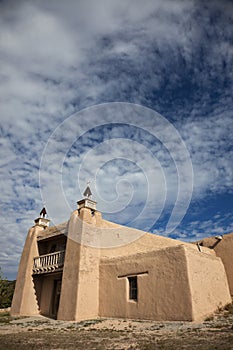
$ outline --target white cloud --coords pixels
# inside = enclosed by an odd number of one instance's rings
[[[197,105],[193,111],[193,116],[186,121],[180,128],[180,131],[191,154],[191,157],[194,170],[194,193],[197,197],[204,196],[208,190],[214,193],[226,191],[232,191],[233,175],[232,160],[231,139],[229,136],[233,128],[232,115],[233,111],[229,109],[227,111],[223,108],[211,113],[207,116],[202,116],[202,107]]]
[[[38,187],[38,170],[42,153],[50,134],[68,116],[80,109],[100,102],[113,101],[127,101],[154,107],[174,104],[166,115],[174,121],[190,152],[194,168],[194,190],[195,200],[205,196],[205,192],[219,193],[230,192],[232,184],[232,153],[230,149],[232,124],[232,42],[232,5],[225,1],[212,1],[210,6],[202,7],[201,2],[171,0],[161,1],[147,0],[142,3],[138,0],[114,1],[54,1],[42,2],[36,1],[1,1],[0,6],[1,19],[0,24],[1,43],[0,48],[1,70],[0,74],[1,130],[1,198],[6,221],[10,216],[12,225],[5,221],[3,227],[8,226],[11,242],[7,249],[8,263],[13,264],[9,271],[13,273],[23,244],[27,228],[42,204]],[[120,208],[130,199],[131,189],[129,183],[134,186],[135,204],[145,197],[145,175],[129,164],[122,183],[122,165],[110,164],[99,171],[99,177],[106,178],[96,186],[105,197],[113,188],[124,194],[118,204]],[[81,184],[93,176],[93,172],[107,156],[125,156],[129,159],[139,159],[149,178],[156,178],[153,191],[160,200],[163,194],[163,175],[156,163],[150,169],[151,159],[146,149],[124,148],[127,142],[123,142],[114,148],[93,151],[89,158],[93,169],[86,167],[81,175]],[[169,155],[159,143],[153,144],[148,141],[147,148],[154,152],[164,171],[169,191],[168,204],[174,203],[177,187],[177,173]],[[75,141],[73,131],[64,126],[63,130],[54,146],[53,153],[48,156],[48,166],[45,172],[48,181],[52,179],[54,172],[61,176],[61,167],[55,160]],[[76,180],[80,159],[73,154],[68,161],[69,169],[63,169],[63,185],[71,210],[81,191]],[[95,144],[90,134],[85,140],[88,144],[79,146],[80,156]],[[171,134],[167,142],[180,159],[179,148]],[[110,137],[127,137],[123,130],[114,128]],[[152,219],[160,208],[153,205],[147,214]],[[1,237],[1,247],[5,248],[8,244],[8,238],[4,231]],[[55,186],[50,199],[52,204],[59,201]],[[78,134],[89,123],[84,119],[76,130]],[[218,9],[218,17],[210,24],[210,13]],[[122,213],[122,221],[131,219],[132,212]],[[62,207],[56,206],[58,216],[62,217]],[[141,140],[141,134],[134,131],[134,138]],[[186,89],[193,89],[186,100]],[[181,98],[175,99],[177,91],[181,91]],[[188,185],[183,180],[183,194]],[[115,181],[107,181],[111,173]],[[220,229],[227,227],[217,221]],[[17,245],[17,256],[9,252],[14,251]],[[210,97],[213,90],[218,97]],[[15,231],[20,232],[15,242]],[[194,102],[189,100],[190,95],[194,98]],[[16,220],[23,217],[21,224]],[[109,131],[104,131],[103,139]],[[5,254],[2,261],[7,262]],[[187,87],[187,80],[192,85]]]
[[[185,227],[181,227],[180,232],[177,232],[177,234],[178,238],[183,239],[186,241],[193,241],[200,240],[206,237],[211,236],[218,234],[225,234],[232,233],[233,229],[233,223],[229,223],[229,218],[231,221],[231,214],[227,213],[229,214],[222,215],[218,218],[211,218],[203,221],[199,220],[191,222]]]

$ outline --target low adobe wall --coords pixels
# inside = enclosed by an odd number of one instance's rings
[[[205,247],[206,247],[210,248],[214,250],[217,256],[221,258],[225,268],[226,272],[231,295],[233,295],[233,233],[229,234],[223,235],[221,240],[216,239],[215,237],[211,237],[203,239],[200,243]]]
[[[183,246],[172,247],[159,251],[134,255],[123,258],[102,260],[100,266],[100,317],[117,317],[141,319],[166,320],[177,320],[192,321],[192,305],[190,288],[189,287],[185,253]],[[128,295],[128,282],[127,275],[138,275],[138,302],[129,300]]]
[[[161,321],[192,321],[201,320],[215,311],[219,306],[223,306],[231,301],[226,276],[223,265],[220,259],[210,254],[201,253],[190,247],[181,244],[181,245],[164,249],[157,251],[133,255],[126,257],[107,259],[102,259],[100,266],[100,285],[99,292],[100,303],[99,305],[101,317],[118,317],[136,319],[151,319]],[[129,300],[128,291],[128,276],[138,275],[138,301]]]
[[[223,264],[220,258],[210,255],[192,250],[185,246],[187,266],[188,271],[191,294],[193,309],[193,320],[202,320],[217,310],[217,308],[222,307],[231,302],[231,298],[227,278]]]

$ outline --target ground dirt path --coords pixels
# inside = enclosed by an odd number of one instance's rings
[[[101,350],[109,349],[128,350],[155,350],[159,349],[168,350],[184,349],[191,350],[195,349],[202,350],[233,350],[233,315],[232,310],[225,310],[211,319],[202,323],[178,322],[162,322],[115,319],[103,319],[80,322],[71,322],[57,321],[42,317],[11,318],[7,312],[0,314],[0,349],[15,349],[19,350],[24,349],[45,349],[58,350],[62,349]]]

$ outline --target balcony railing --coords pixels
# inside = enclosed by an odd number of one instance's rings
[[[59,270],[63,268],[64,262],[65,250],[60,251],[40,256],[34,258],[33,270],[33,274],[37,274],[53,272],[59,269]]]

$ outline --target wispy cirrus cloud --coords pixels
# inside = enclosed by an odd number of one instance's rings
[[[197,241],[211,235],[222,235],[227,233],[231,233],[233,230],[233,226],[231,218],[232,218],[231,213],[228,213],[224,215],[222,213],[218,213],[206,220],[197,219],[180,226],[179,230],[174,231],[171,238],[181,239],[179,240],[190,242]],[[154,233],[164,235],[164,232],[159,230],[155,230]]]
[[[1,236],[2,260],[3,267],[13,277],[28,227],[41,208],[42,202],[39,191],[39,170],[42,153],[48,139],[56,127],[70,115],[86,107],[103,102],[123,101],[141,104],[158,111],[176,127],[186,144],[192,160],[194,172],[193,210],[198,213],[200,209],[194,204],[211,196],[219,196],[211,226],[227,231],[230,226],[230,206],[222,196],[232,194],[232,144],[229,136],[232,132],[232,106],[233,60],[232,37],[233,12],[231,1],[170,1],[144,1],[143,6],[140,1],[72,1],[65,2],[52,0],[48,2],[3,0],[0,4],[0,59],[1,65],[0,80],[1,126],[0,130],[1,156],[0,162],[2,227],[8,227],[9,241],[4,229]],[[154,174],[157,189],[155,194],[161,201],[164,182],[161,170],[165,173],[169,197],[168,206],[173,203],[177,186],[177,176],[175,167],[165,147],[156,140],[128,126],[96,129],[94,119],[93,130],[78,140],[73,140],[64,158],[63,183],[65,193],[71,206],[81,193],[76,181],[77,170],[85,156],[91,149],[90,165],[100,171],[97,186],[105,198],[116,195],[116,183],[123,194],[122,203],[119,198],[119,206],[133,194],[132,210],[123,211],[111,219],[124,223],[130,221],[132,212],[142,205],[147,190],[145,177],[138,165],[129,161],[113,160],[99,168],[101,162],[117,156],[132,159],[137,147],[124,148],[124,143],[118,142],[117,152],[109,146],[105,153],[97,145],[112,138],[132,139],[141,146],[139,153],[141,162],[146,164],[145,169],[150,172],[151,156],[162,166]],[[64,145],[71,135],[69,129],[64,129],[63,135],[57,141],[54,153],[64,152]],[[82,184],[94,174],[88,165],[80,175]],[[49,178],[51,171],[58,171],[51,155],[50,165],[46,171]],[[221,214],[225,221],[219,221],[214,216],[219,210],[219,202],[223,203]],[[199,234],[192,224],[186,236]],[[153,218],[156,212],[148,210],[148,218]],[[84,119],[80,124],[80,129],[86,124]],[[171,147],[176,148],[171,135]],[[14,266],[9,270],[6,264]],[[19,233],[14,242],[15,232]]]

